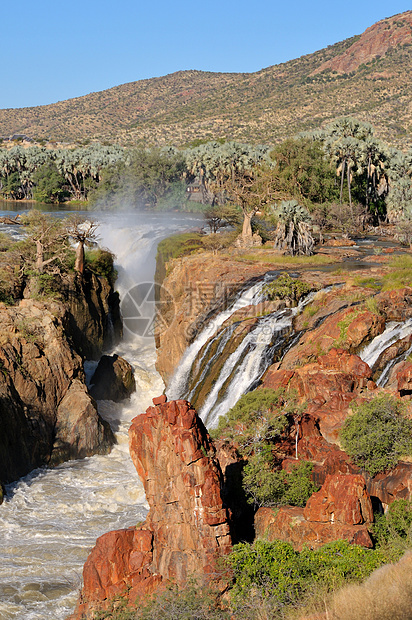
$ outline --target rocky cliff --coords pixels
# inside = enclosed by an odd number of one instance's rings
[[[264,275],[268,267],[261,264],[253,265],[246,265],[227,258],[205,254],[201,254],[173,260],[168,265],[168,276],[164,279],[160,293],[156,325],[157,369],[167,384],[186,348],[214,315],[225,308],[233,299],[235,294],[248,282],[250,286],[253,280]]]
[[[121,335],[121,325],[116,296],[106,279],[87,273],[83,279],[73,275],[62,282],[58,301],[39,301],[28,298],[22,299],[12,306],[0,305],[0,481],[7,484],[41,465],[55,465],[69,459],[107,453],[115,440],[109,425],[100,418],[95,402],[86,389],[83,365],[84,356],[97,357],[101,352],[103,346]]]
[[[221,499],[222,475],[213,445],[203,424],[193,408],[185,401],[174,401],[167,403],[165,397],[153,400],[156,405],[134,419],[129,431],[131,456],[144,485],[150,509],[146,521],[139,526],[106,534],[99,538],[84,567],[83,577],[84,583],[79,605],[73,618],[92,618],[95,608],[105,607],[115,595],[123,595],[133,604],[138,604],[141,599],[167,583],[175,583],[183,587],[191,577],[196,578],[199,584],[212,581],[218,584],[221,577],[218,560],[231,549],[231,538],[227,511]]]

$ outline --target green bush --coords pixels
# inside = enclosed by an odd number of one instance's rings
[[[88,268],[98,275],[104,277],[113,285],[117,277],[117,272],[114,267],[114,254],[106,249],[99,248],[94,250],[90,250],[85,253],[85,261]]]
[[[268,388],[263,388],[245,394],[239,400],[225,415],[219,418],[218,427],[211,432],[213,438],[237,442],[240,453],[244,455],[249,455],[263,444],[279,436],[288,424],[287,415],[296,409],[293,396],[286,397],[282,389],[274,391]]]
[[[263,287],[263,291],[270,300],[279,299],[289,299],[293,302],[298,302],[301,298],[309,293],[311,289],[311,286],[300,280],[292,277],[288,274],[285,273],[278,276],[277,279]]]
[[[405,408],[402,402],[394,397],[385,394],[377,397],[371,401],[360,405],[356,408],[354,415],[347,419],[340,435],[343,448],[349,454],[356,464],[372,476],[378,473],[395,467],[401,456],[412,455],[412,421],[404,415]]]
[[[325,545],[317,550],[311,550],[305,547],[301,553],[295,552],[291,544],[277,540],[271,542],[256,540],[252,545],[245,543],[236,544],[227,560],[233,571],[234,584],[230,594],[234,610],[241,610],[246,601],[252,597],[259,599],[271,599],[273,618],[282,617],[274,614],[281,611],[285,605],[298,605],[305,593],[312,592],[320,584],[328,590],[332,590],[350,581],[358,581],[364,578],[384,562],[384,558],[379,551],[371,550],[341,540]]]
[[[372,527],[372,533],[377,546],[387,555],[389,562],[397,561],[403,554],[408,549],[412,548],[412,501],[402,499],[396,500],[389,506],[388,511],[384,514],[375,514],[375,522]]]
[[[249,458],[248,462],[243,471],[243,486],[248,497],[248,501],[256,506],[279,506],[284,505],[305,506],[309,498],[318,488],[311,479],[313,465],[308,462],[300,462],[288,472],[284,470],[276,471],[270,446],[265,445],[263,449]]]

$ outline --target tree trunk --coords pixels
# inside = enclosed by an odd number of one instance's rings
[[[251,220],[254,214],[254,211],[250,212],[243,211],[244,216],[242,232],[242,237],[244,240],[251,239],[252,235]]]
[[[350,166],[348,163],[347,168],[347,177],[348,189],[349,201],[350,211],[351,209],[352,223],[353,221],[353,212],[351,194],[351,182],[350,177],[351,175]]]
[[[74,267],[75,271],[79,273],[79,274],[83,274],[84,272],[85,257],[84,248],[84,243],[83,241],[79,241],[76,250],[75,266]]]
[[[342,161],[341,178],[340,197],[340,205],[342,205],[343,193],[344,174],[345,170],[345,160]]]
[[[44,264],[44,248],[42,243],[38,240],[36,240],[36,268],[40,274],[41,273],[43,272]]]

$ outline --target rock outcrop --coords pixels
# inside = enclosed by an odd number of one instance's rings
[[[80,602],[74,618],[91,618],[95,608],[105,605],[115,595],[125,595],[131,603],[151,593],[160,586],[172,582],[182,586],[193,576],[201,583],[219,580],[218,559],[230,552],[231,544],[228,515],[221,498],[222,476],[213,445],[201,420],[187,401],[166,401],[165,396],[154,400],[157,404],[133,420],[129,431],[131,456],[144,485],[150,509],[145,523],[138,527],[109,533],[99,538],[84,567],[84,584]]]
[[[111,400],[115,402],[119,402],[130,397],[132,393],[136,390],[136,384],[133,369],[129,362],[115,354],[111,356],[107,355],[102,356],[91,380],[90,394],[97,400]]]
[[[396,15],[378,22],[367,29],[361,36],[356,38],[355,42],[340,55],[321,64],[312,74],[316,74],[327,70],[342,73],[349,73],[356,70],[361,64],[365,64],[382,57],[393,48],[403,45],[411,46],[412,40],[411,30],[412,28],[412,11],[408,11],[400,15]]]
[[[111,429],[99,416],[94,402],[87,393],[85,385],[82,358],[74,349],[66,331],[67,315],[63,304],[55,302],[45,302],[23,299],[18,305],[10,307],[0,304],[0,425],[1,429],[0,454],[0,481],[9,482],[27,473],[33,468],[47,464],[56,464],[68,458],[79,458],[109,451],[114,439]]]
[[[262,386],[276,390],[281,387],[296,393],[301,403],[308,403],[307,412],[316,419],[319,425],[320,431],[324,438],[333,443],[337,442],[339,432],[348,414],[350,403],[368,388],[373,390],[375,385],[371,380],[372,372],[368,365],[356,355],[352,355],[342,349],[331,349],[328,354],[318,357],[316,362],[297,367],[290,370],[278,369],[278,365],[269,368],[263,380]]]
[[[366,481],[361,475],[343,474],[327,475],[325,482],[320,490],[312,495],[304,508],[285,506],[276,511],[266,508],[259,509],[255,516],[255,527],[257,536],[264,537],[270,540],[278,539],[291,542],[297,550],[301,550],[304,544],[308,544],[314,548],[340,538],[346,538],[350,542],[369,547],[374,546],[368,531],[368,526],[373,520],[373,513],[371,500],[366,488]]]

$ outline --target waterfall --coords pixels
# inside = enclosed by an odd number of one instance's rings
[[[372,370],[384,351],[396,342],[411,335],[412,333],[412,319],[409,319],[404,322],[388,322],[383,332],[372,340],[359,354],[360,358],[369,365]],[[399,356],[388,363],[378,379],[377,383],[382,386],[386,383],[390,370],[398,360]],[[402,354],[406,358],[408,353]]]
[[[100,414],[109,421],[116,435],[117,442],[109,455],[92,457],[65,463],[54,469],[43,468],[34,471],[15,483],[7,485],[5,502],[0,506],[0,620],[63,620],[73,611],[81,583],[82,567],[97,537],[108,531],[133,525],[145,519],[147,508],[144,490],[129,455],[127,432],[132,418],[146,409],[151,403],[151,398],[163,392],[164,384],[155,369],[155,354],[154,338],[146,338],[125,329],[125,338],[115,351],[134,365],[137,389],[131,400],[121,404],[104,401],[98,403]],[[198,220],[188,217],[117,213],[94,215],[101,223],[99,230],[102,244],[117,254],[116,265],[119,274],[118,287],[121,297],[132,287],[141,282],[150,282],[154,275],[156,246],[158,241],[174,232],[198,225]],[[95,364],[85,364],[88,376],[92,374]]]
[[[200,416],[209,429],[216,426],[219,417],[228,411],[244,393],[254,388],[274,359],[275,354],[281,353],[292,335],[293,318],[313,299],[315,293],[311,293],[294,308],[285,308],[259,318],[244,337],[236,336],[236,327],[242,324],[241,320],[227,327],[223,325],[238,309],[260,303],[264,297],[262,290],[264,282],[260,282],[240,293],[231,307],[222,311],[210,322],[187,349],[172,379],[167,391],[168,398],[185,398],[193,402],[198,409]],[[199,390],[205,389],[205,382],[209,375],[208,392],[203,402],[197,399]],[[210,385],[210,376],[215,378]],[[220,360],[225,360],[220,368]]]
[[[241,292],[233,303],[229,308],[224,310],[211,320],[194,341],[186,350],[169,384],[166,394],[170,400],[175,399],[182,398],[186,391],[187,381],[194,363],[199,352],[209,339],[215,334],[225,321],[237,311],[251,305],[256,305],[261,302],[263,298],[262,289],[265,282],[263,281],[253,285]]]

